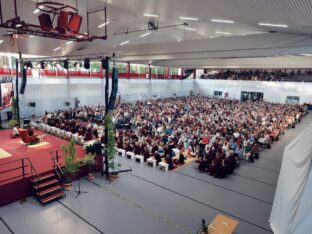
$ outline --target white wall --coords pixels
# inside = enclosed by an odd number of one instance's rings
[[[228,81],[220,80],[196,80],[194,84],[194,93],[196,94],[213,96],[214,91],[222,91],[223,93],[228,92],[229,98],[240,99],[241,91],[264,92],[264,100],[272,102],[285,103],[287,96],[300,96],[300,103],[306,103],[304,102],[312,103],[312,83],[296,82],[277,82],[255,81],[238,81],[226,80]]]
[[[68,101],[71,102],[71,107],[73,107],[75,102],[75,98],[79,98],[80,102],[80,105],[96,105],[105,103],[104,95],[105,85],[105,80],[101,79],[89,79],[76,78],[78,79],[53,78],[49,79],[32,78],[28,79],[24,95],[19,94],[20,104],[20,112],[21,118],[30,117],[33,111],[33,108],[29,106],[29,102],[36,102],[36,108],[34,108],[34,112],[36,116],[40,116],[44,114],[44,111],[49,111],[68,108],[64,103]],[[119,84],[118,95],[121,95],[121,101],[125,102],[128,101],[143,100],[152,98],[157,94],[157,98],[172,97],[174,93],[178,96],[188,96],[193,89],[193,80],[141,80],[135,79],[131,80],[120,79]]]
[[[143,100],[154,98],[162,98],[175,96],[185,96],[190,95],[191,90],[195,94],[214,96],[214,91],[222,91],[223,93],[228,92],[229,98],[233,98],[240,99],[241,91],[248,91],[263,92],[265,100],[273,102],[285,103],[286,96],[300,96],[300,103],[308,102],[312,103],[312,83],[282,82],[243,81],[205,80],[162,80],[132,79],[128,80],[122,79],[119,82],[119,88],[118,93],[121,97],[121,102]],[[29,106],[29,102],[36,102],[35,115],[40,117],[46,110],[49,111],[66,108],[65,101],[71,102],[71,107],[74,107],[75,98],[79,98],[81,105],[95,105],[104,103],[104,80],[100,79],[84,79],[80,78],[74,79],[62,79],[50,78],[40,79],[33,78],[28,80],[24,95],[20,95],[20,112],[22,118],[31,116],[33,109]]]

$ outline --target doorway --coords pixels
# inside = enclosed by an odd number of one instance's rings
[[[241,94],[241,101],[243,102],[248,100],[255,101],[263,101],[263,95],[264,97],[263,93],[259,92],[254,92],[242,91]]]

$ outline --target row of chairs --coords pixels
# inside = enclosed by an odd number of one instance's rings
[[[84,138],[83,136],[79,136],[77,133],[74,134],[68,131],[62,130],[58,128],[42,123],[31,123],[33,127],[37,129],[55,136],[60,137],[60,138],[69,140],[72,138],[74,138],[75,142],[82,145],[84,144]]]
[[[135,161],[140,163],[144,163],[144,157],[141,155],[135,155],[135,153],[127,151],[123,149],[117,149],[117,152],[118,156],[124,157],[126,158],[135,160]],[[170,165],[165,162],[159,162],[158,166],[160,170],[167,171],[168,171]],[[157,166],[156,159],[152,157],[151,157],[147,159],[147,165],[152,167],[156,167]]]

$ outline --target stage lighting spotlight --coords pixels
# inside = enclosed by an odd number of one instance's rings
[[[59,63],[55,63],[57,64],[55,65],[57,69],[61,69],[61,65]]]
[[[73,64],[75,68],[80,68],[80,66],[79,62],[74,62],[74,64]]]
[[[32,70],[33,66],[31,61],[29,61],[25,63],[25,64],[27,68],[31,68]]]
[[[44,61],[40,61],[40,67],[41,69],[45,69],[45,62]]]
[[[68,70],[69,66],[69,60],[67,59],[65,60],[64,61],[64,68]]]
[[[88,70],[90,69],[90,59],[86,58],[84,61],[84,68]]]

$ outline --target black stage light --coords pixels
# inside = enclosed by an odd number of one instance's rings
[[[64,59],[64,68],[68,70],[69,66],[69,62],[67,58],[65,61]]]
[[[84,68],[88,70],[90,69],[90,59],[86,58],[84,61]]]
[[[29,61],[25,63],[26,67],[29,68],[33,68],[32,62],[30,61]]]
[[[103,57],[101,61],[102,67],[104,70],[108,70],[109,69],[109,65],[110,57],[105,57],[104,59]]]
[[[44,61],[40,61],[40,67],[41,69],[45,69],[45,62]]]

